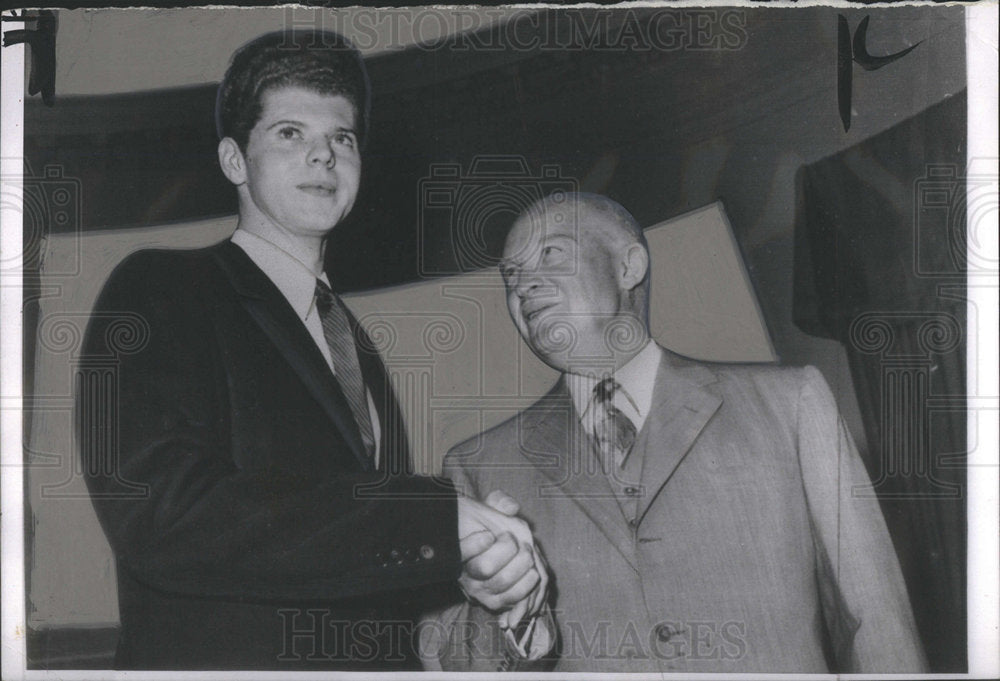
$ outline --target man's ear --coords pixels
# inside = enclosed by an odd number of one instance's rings
[[[631,243],[624,251],[622,255],[622,264],[621,277],[623,289],[627,290],[631,290],[643,282],[646,276],[649,266],[649,257],[647,251],[638,243]]]
[[[217,149],[220,166],[227,179],[234,185],[238,187],[246,183],[247,179],[246,164],[245,158],[237,143],[230,137],[225,137],[220,141]]]

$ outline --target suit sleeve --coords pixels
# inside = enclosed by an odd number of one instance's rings
[[[438,479],[399,474],[382,481],[378,496],[358,495],[358,486],[377,482],[380,474],[347,472],[318,479],[308,471],[238,466],[232,450],[227,382],[217,344],[213,342],[212,306],[220,299],[204,290],[204,272],[185,258],[143,253],[120,265],[101,294],[86,333],[77,380],[78,443],[93,502],[121,568],[143,583],[166,591],[206,597],[273,600],[310,599],[335,600],[455,580],[460,572],[455,494],[450,485]]]
[[[798,399],[798,446],[805,490],[813,526],[821,603],[834,654],[841,672],[862,673],[913,673],[926,671],[926,664],[897,557],[865,468],[838,412],[834,398],[818,370],[807,366]]]
[[[522,658],[514,652],[499,624],[497,616],[479,605],[459,600],[451,605],[425,613],[421,622],[421,634],[418,641],[421,659],[426,671],[467,672],[524,671],[545,671],[554,666],[555,622],[551,609],[546,605],[536,618],[528,659]],[[469,455],[476,453],[477,438],[456,446],[444,459],[444,474],[453,481],[458,492],[482,501],[480,490],[461,465]]]

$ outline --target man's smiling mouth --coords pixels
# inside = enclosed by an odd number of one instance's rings
[[[333,185],[321,183],[308,183],[298,185],[297,188],[302,191],[316,196],[325,197],[330,197],[336,193],[336,187]]]
[[[546,310],[552,307],[557,303],[553,302],[547,302],[543,303],[539,302],[529,302],[522,305],[522,314],[525,320],[530,322]]]

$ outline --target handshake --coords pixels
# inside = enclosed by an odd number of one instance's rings
[[[464,496],[458,498],[458,531],[463,569],[459,583],[468,600],[477,602],[489,610],[499,613],[499,625],[506,630],[514,630],[525,618],[537,615],[545,603],[548,583],[547,567],[526,522],[516,517],[520,504],[499,489],[489,493],[484,504]]]

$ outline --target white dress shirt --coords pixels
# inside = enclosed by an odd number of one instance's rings
[[[642,350],[612,375],[621,387],[614,395],[613,405],[629,418],[635,426],[637,432],[641,431],[650,410],[657,372],[663,353],[655,342],[649,339]],[[593,374],[587,375],[565,373],[566,381],[577,415],[586,433],[592,433],[596,416],[593,404],[593,388],[606,376]]]
[[[309,333],[331,371],[336,375],[336,370],[324,334],[320,317],[315,302],[315,291],[317,278],[329,285],[329,280],[324,272],[316,272],[292,255],[266,239],[243,229],[237,229],[230,240],[242,249],[274,284],[286,299]],[[380,456],[380,423],[371,392],[365,389],[375,444],[375,463],[377,468]]]

